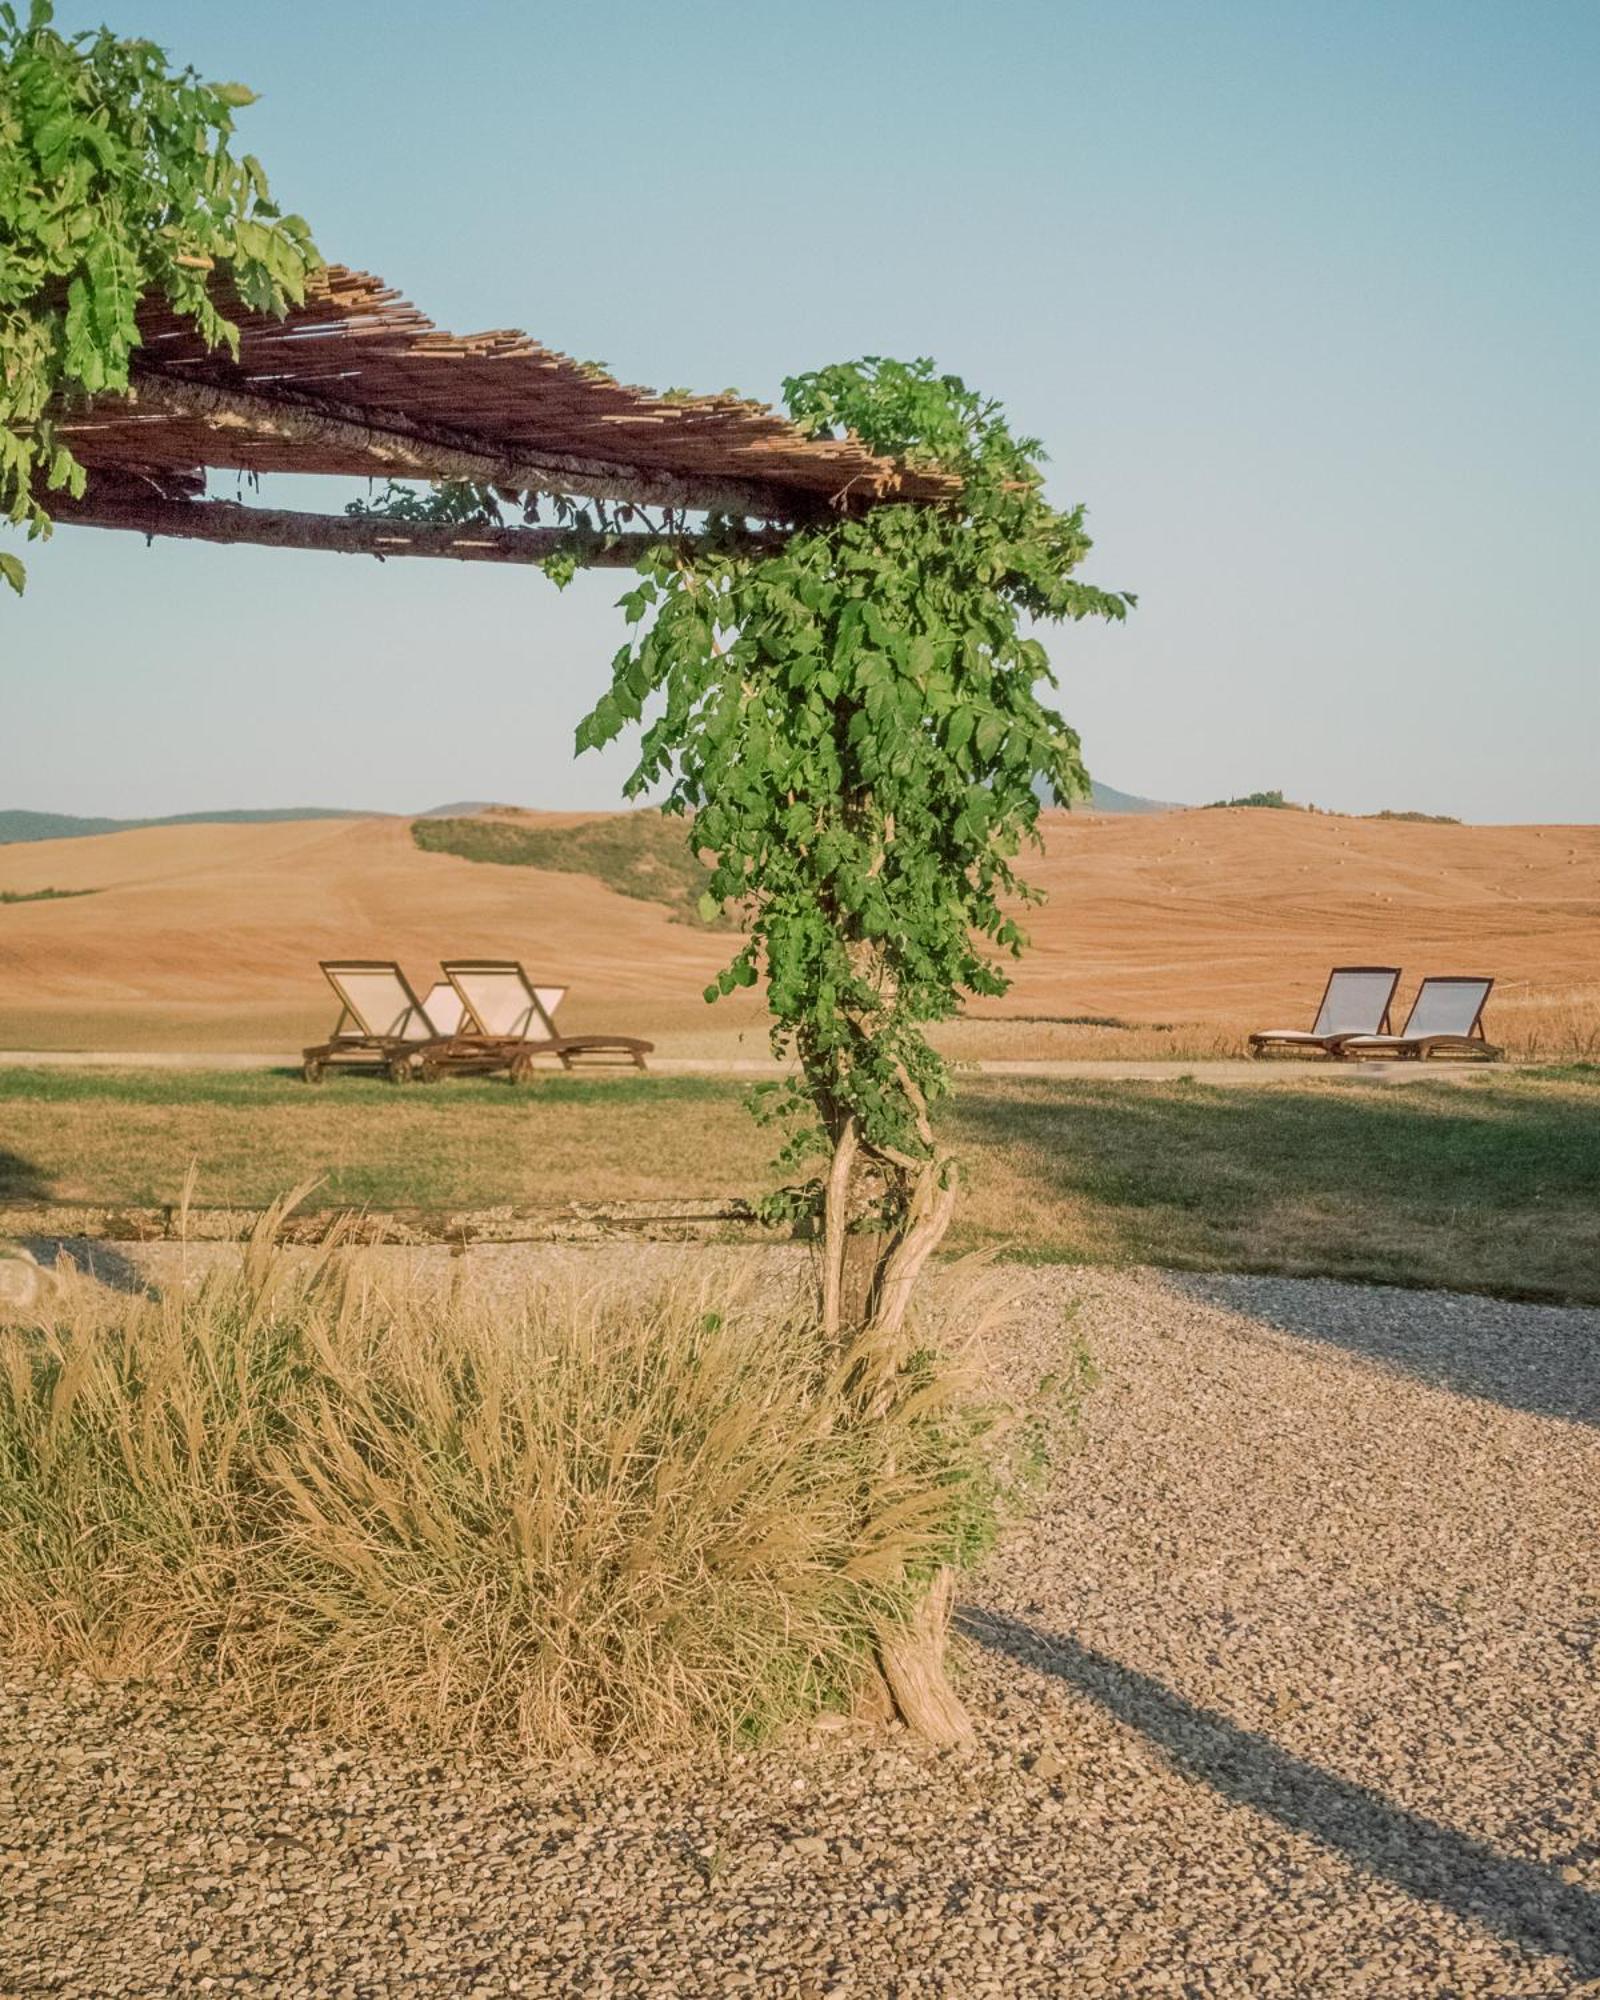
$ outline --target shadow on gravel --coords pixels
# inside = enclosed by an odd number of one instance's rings
[[[1188,1297],[1260,1320],[1263,1324],[1399,1368],[1421,1380],[1517,1410],[1600,1426],[1600,1314],[1591,1308],[1530,1305],[1432,1293],[1381,1291],[1353,1286],[1341,1292],[1320,1281],[1205,1274],[1164,1274],[1164,1281]]]
[[[1437,1904],[1532,1952],[1560,1954],[1585,1976],[1600,1975],[1600,1896],[1565,1883],[1538,1862],[1518,1859],[1384,1800],[1380,1795],[1310,1764],[1266,1739],[1180,1697],[1165,1685],[1063,1635],[1041,1631],[1024,1622],[969,1608],[961,1612],[961,1629],[977,1643],[1075,1687],[1163,1749],[1182,1771],[1295,1831],[1311,1836],[1413,1897]]]

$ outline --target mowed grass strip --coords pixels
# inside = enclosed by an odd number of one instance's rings
[[[1227,1088],[1197,1084],[995,1082],[962,1091],[951,1120],[973,1162],[972,1186],[957,1232],[969,1245],[1006,1238],[1019,1254],[1097,1262],[1135,1261],[1182,1269],[1316,1275],[1581,1302],[1600,1300],[1600,1066],[1548,1078],[1504,1073],[1463,1084],[1418,1082],[1401,1087],[1334,1082]]]
[[[1092,1082],[963,1078],[941,1119],[971,1172],[952,1245],[1038,1259],[1325,1275],[1560,1300],[1600,1301],[1600,1067],[1576,1065],[1552,1072],[1486,1073],[1463,1083],[1420,1081],[1399,1087],[1327,1080],[1223,1088],[1197,1083]],[[191,1161],[199,1163],[203,1202],[261,1206],[304,1178],[319,1181],[313,1205],[459,1207],[750,1195],[770,1187],[772,1138],[747,1116],[745,1085],[709,1078],[549,1076],[520,1091],[491,1079],[406,1089],[349,1077],[312,1090],[287,1073],[104,1072],[0,1069],[0,1199],[160,1203],[175,1200]]]
[[[556,1074],[516,1089],[499,1078],[399,1088],[375,1077],[345,1075],[313,1089],[291,1072],[38,1071],[0,1069],[0,1197],[147,1204],[174,1201],[191,1160],[200,1170],[199,1200],[210,1205],[265,1205],[305,1179],[318,1182],[308,1206],[472,1206],[745,1193],[762,1184],[771,1145],[746,1112],[740,1086],[696,1078],[582,1078]]]

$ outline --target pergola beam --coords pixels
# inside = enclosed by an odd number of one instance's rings
[[[175,376],[136,365],[126,408],[129,440],[137,436],[140,409],[200,422],[208,432],[205,463],[259,471],[261,454],[251,450],[251,439],[276,439],[341,459],[339,466],[306,467],[358,476],[382,475],[431,481],[464,480],[518,493],[534,491],[681,511],[704,511],[765,520],[794,520],[797,511],[794,493],[756,481],[664,473],[620,463],[548,453],[524,455],[488,452],[473,438],[422,422],[404,413],[299,396],[288,384],[275,384],[270,396]],[[92,436],[80,420],[68,419],[61,428],[66,439]],[[825,515],[828,504],[819,497],[814,511]]]
[[[218,543],[371,555],[378,558],[411,557],[532,565],[569,552],[582,567],[632,569],[651,548],[666,546],[695,551],[770,551],[783,546],[782,534],[754,532],[715,540],[691,535],[635,532],[598,537],[577,535],[567,529],[422,524],[371,516],[327,515],[259,508],[228,501],[194,501],[121,493],[96,495],[92,485],[84,498],[75,500],[62,493],[50,495],[51,512],[60,524],[124,530],[151,536]]]

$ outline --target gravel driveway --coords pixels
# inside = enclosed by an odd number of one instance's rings
[[[1081,1445],[969,1589],[962,1671],[980,1743],[945,1756],[843,1728],[789,1749],[674,1771],[568,1767],[554,1772],[365,1754],[252,1732],[211,1706],[12,1674],[0,1716],[0,1995],[545,1996],[1265,1996],[1600,1995],[1600,1313],[1299,1281],[1032,1271],[1000,1368],[1021,1380],[1081,1336],[1102,1370]]]

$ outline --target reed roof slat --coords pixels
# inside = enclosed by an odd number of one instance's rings
[[[546,461],[570,469],[565,490],[630,495],[629,482],[674,494],[673,504],[725,509],[730,497],[776,518],[804,515],[848,494],[853,501],[948,498],[957,483],[945,474],[899,466],[850,439],[810,438],[771,409],[728,395],[665,398],[618,381],[509,329],[459,336],[439,329],[389,285],[367,274],[334,265],[317,274],[304,304],[279,322],[227,298],[220,302],[239,327],[240,355],[207,350],[192,327],[157,300],[142,308],[133,400],[105,397],[61,416],[61,428],[92,476],[156,472],[191,485],[203,468],[366,475],[387,469],[415,478],[419,459],[436,445],[449,461],[524,467]],[[184,409],[181,396],[154,393],[165,382],[199,384],[217,405],[236,395],[238,408]],[[324,433],[307,420],[321,408],[331,417]],[[297,424],[273,422],[275,409],[296,417]]]

